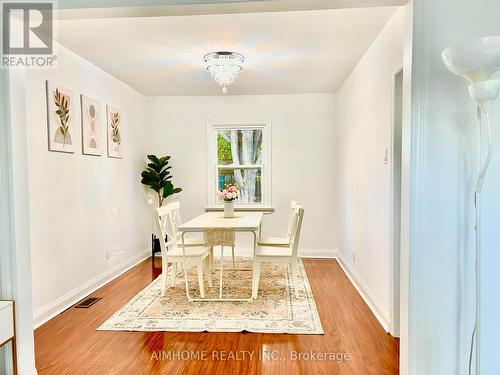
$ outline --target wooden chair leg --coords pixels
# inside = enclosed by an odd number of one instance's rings
[[[203,262],[198,262],[197,265],[197,269],[198,279],[200,294],[201,298],[204,298],[205,296],[204,289],[203,270]]]
[[[255,261],[253,265],[252,290],[252,299],[256,299],[258,294],[258,290],[260,275],[260,262]]]

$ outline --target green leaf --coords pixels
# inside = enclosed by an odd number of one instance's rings
[[[153,162],[155,164],[159,164],[159,159],[154,155],[147,155],[147,158]]]
[[[172,167],[168,165],[171,157],[169,156],[158,157],[155,155],[147,155],[148,162],[145,170],[141,172],[141,183],[149,187],[155,191],[161,194],[163,198],[166,198],[183,190],[180,188],[176,188],[171,181],[172,177],[170,171]]]
[[[148,166],[146,170],[149,173],[153,175],[157,176],[160,174],[153,168]]]
[[[161,157],[159,160],[161,164],[163,164],[167,165],[169,160],[172,157],[170,156],[163,156],[165,157]]]
[[[162,193],[163,198],[166,198],[174,194],[178,193],[183,190],[179,188],[174,188],[173,184],[169,181],[166,181],[164,185],[163,186],[163,195]]]
[[[152,163],[148,163],[150,164],[147,164],[148,168],[155,171],[155,172],[159,174],[161,172],[162,168],[162,166],[157,164]]]

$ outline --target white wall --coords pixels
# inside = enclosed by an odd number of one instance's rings
[[[305,214],[301,247],[305,252],[321,255],[332,255],[335,247],[333,214],[335,210],[334,199],[335,184],[334,163],[335,94],[306,94],[301,95],[237,96],[181,97],[159,97],[150,99],[151,113],[148,152],[172,156],[174,183],[184,189],[180,196],[183,219],[191,218],[203,212],[207,204],[207,121],[272,120],[272,205],[277,212],[264,219],[263,234],[285,235],[291,199],[299,200],[305,207]]]
[[[496,0],[420,0],[414,2],[414,43],[412,94],[413,158],[414,162],[413,189],[413,214],[410,274],[410,366],[412,374],[466,374],[474,305],[474,219],[473,190],[475,175],[475,110],[467,91],[467,81],[447,71],[441,60],[441,51],[452,44],[481,36],[500,35],[500,2]],[[500,190],[500,101],[496,101],[492,115],[495,154],[483,188],[483,277],[482,368],[481,375],[495,375],[500,373],[500,358],[498,354],[498,338],[500,334],[500,301],[498,289],[500,282],[500,259],[499,244],[500,200],[498,194]]]
[[[140,182],[140,174],[144,160],[144,140],[147,133],[146,98],[142,95],[63,47],[58,47],[58,69],[30,70],[26,73],[26,98],[27,112],[30,210],[33,292],[33,305],[36,325],[83,295],[109,276],[118,267],[138,259],[149,246],[150,218]],[[105,146],[101,157],[82,155],[81,148],[80,93],[102,100],[103,105],[110,104],[122,109],[124,114],[123,121],[124,159],[108,159]],[[72,154],[49,152],[47,144],[46,102],[45,83],[47,79],[56,82],[74,91],[74,133],[73,138],[76,142],[76,152]],[[111,260],[106,260],[106,251],[111,251]]]
[[[383,325],[387,327],[390,319],[390,276],[391,270],[390,233],[391,159],[385,164],[386,149],[390,157],[391,143],[391,130],[393,113],[392,104],[393,76],[403,65],[405,18],[405,8],[399,8],[355,68],[338,93],[338,123],[337,127],[335,161],[337,166],[338,232],[338,249],[346,266],[357,278]]]

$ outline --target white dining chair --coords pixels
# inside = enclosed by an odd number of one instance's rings
[[[296,201],[292,200],[291,203],[291,213],[289,219],[287,231],[287,237],[263,237],[259,238],[258,243],[257,241],[258,246],[277,247],[282,247],[286,248],[289,247],[291,238],[292,228],[295,218],[295,208],[300,204]]]
[[[166,205],[157,209],[157,213],[158,217],[156,221],[158,235],[160,239],[160,243],[162,259],[162,271],[163,277],[162,296],[164,296],[168,288],[167,275],[169,262],[173,265],[172,286],[174,285],[178,272],[178,264],[182,265],[184,269],[186,288],[188,287],[187,274],[187,266],[191,263],[195,264],[197,268],[198,281],[201,298],[204,298],[204,273],[210,287],[212,284],[212,272],[211,249],[204,246],[204,244],[197,246],[192,244],[188,247],[183,247],[175,233],[172,212],[175,207],[170,205]],[[165,238],[170,238],[166,242]]]
[[[301,230],[304,212],[304,208],[297,204],[293,212],[291,228],[290,241],[287,248],[281,247],[262,246],[258,245],[256,251],[253,262],[253,273],[252,296],[253,300],[257,298],[260,276],[260,271],[261,263],[275,263],[288,265],[291,271],[295,296],[298,297],[298,279],[297,281],[298,265],[297,256]]]
[[[173,233],[178,243],[181,243],[181,239],[182,233],[177,229],[182,223],[180,212],[180,201],[175,201],[166,204],[166,207],[169,207],[168,211],[170,212]],[[204,241],[203,237],[194,235],[191,233],[187,233],[184,237],[184,245],[187,247],[193,247],[204,246]]]

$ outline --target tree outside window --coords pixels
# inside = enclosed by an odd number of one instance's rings
[[[241,204],[260,204],[262,200],[263,135],[262,129],[217,129],[217,188],[220,190],[226,185],[230,183],[236,184],[240,190],[240,197],[237,202]]]

